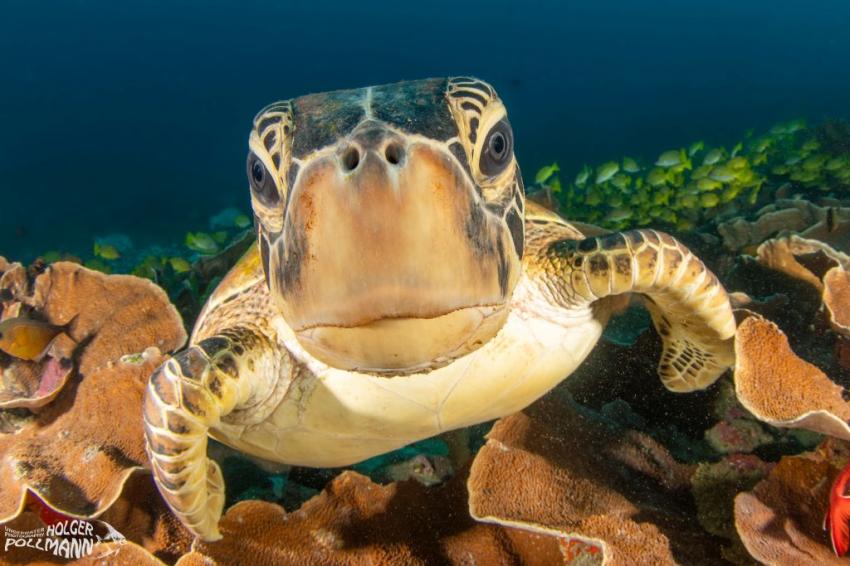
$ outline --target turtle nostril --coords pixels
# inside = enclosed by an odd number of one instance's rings
[[[387,161],[391,164],[396,165],[400,163],[402,159],[403,155],[403,150],[399,144],[395,142],[387,144],[385,151],[385,157]]]
[[[346,150],[342,156],[342,162],[343,166],[346,171],[352,171],[358,166],[360,159],[359,151],[355,147],[351,147]]]

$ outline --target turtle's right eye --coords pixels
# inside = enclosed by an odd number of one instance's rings
[[[254,154],[250,153],[248,157],[247,171],[251,188],[253,193],[260,202],[267,206],[273,206],[279,203],[280,196],[272,176],[266,168],[262,161]]]

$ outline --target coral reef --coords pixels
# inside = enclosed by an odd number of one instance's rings
[[[606,426],[571,400],[562,387],[522,412],[499,420],[473,463],[469,478],[470,512],[479,520],[503,525],[520,526],[538,532],[574,538],[602,549],[606,564],[633,564],[708,563],[716,553],[716,547],[691,517],[686,496],[693,467],[677,463],[663,447],[646,435]]]
[[[846,123],[830,122],[813,129],[793,121],[724,149],[699,143],[669,151],[648,162],[629,157],[583,168],[571,183],[561,183],[558,164],[549,164],[536,174],[537,198],[559,207],[566,217],[618,229],[648,225],[684,231],[734,295],[739,317],[735,372],[707,391],[680,397],[663,389],[655,374],[660,345],[637,301],[613,321],[599,345],[572,379],[520,413],[499,419],[483,441],[488,425],[419,443],[346,469],[316,470],[250,461],[214,444],[210,456],[221,462],[228,484],[228,509],[220,526],[226,538],[214,543],[196,542],[164,505],[147,472],[139,414],[143,384],[163,355],[180,347],[190,326],[211,290],[254,241],[248,216],[233,208],[221,212],[178,245],[138,249],[122,234],[97,237],[89,254],[49,253],[28,267],[0,258],[0,322],[22,317],[56,326],[57,335],[41,357],[29,360],[0,353],[0,520],[16,529],[43,524],[32,508],[37,496],[62,513],[104,521],[128,538],[126,542],[100,542],[91,556],[76,563],[182,564],[299,563],[336,564],[465,564],[469,563],[598,564],[848,563],[834,557],[821,526],[831,482],[847,460],[850,431],[850,201],[850,156]],[[52,563],[44,553],[21,551],[9,563]],[[81,262],[102,272],[130,272],[142,278],[99,273],[77,265]]]
[[[133,471],[146,465],[141,424],[137,416],[141,409],[141,396],[148,377],[165,353],[179,348],[187,339],[182,322],[163,291],[148,281],[128,276],[107,276],[71,263],[59,262],[33,275],[32,283],[2,287],[4,310],[17,303],[30,316],[56,323],[77,317],[77,322],[71,327],[69,339],[75,344],[68,359],[71,374],[48,403],[25,410],[5,411],[0,432],[0,450],[3,465],[0,474],[0,520],[8,521],[22,512],[28,491],[36,494],[50,506],[74,517],[93,517],[105,511],[117,500]]]
[[[750,491],[740,493],[735,499],[735,525],[747,550],[753,558],[766,565],[810,564],[829,565],[849,564],[850,560],[836,557],[824,540],[822,522],[828,500],[829,485],[848,460],[848,445],[828,439],[814,452],[783,458],[764,479]]]
[[[249,563],[266,564],[466,564],[470,563],[501,564],[519,561],[529,564],[555,564],[560,562],[560,545],[555,537],[513,529],[475,523],[466,512],[465,474],[460,474],[439,488],[428,488],[411,481],[381,486],[350,470],[336,477],[323,492],[307,502],[296,512],[288,514],[279,506],[261,501],[241,502],[229,509],[220,524],[224,539],[214,543],[196,543],[191,554],[178,561],[181,566],[204,563],[203,559],[211,559],[221,564]]]

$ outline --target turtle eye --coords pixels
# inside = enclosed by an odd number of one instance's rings
[[[492,127],[486,137],[483,144],[479,167],[483,174],[489,176],[494,176],[502,172],[510,160],[512,154],[513,144],[512,129],[505,118]]]
[[[261,203],[267,206],[273,206],[279,203],[280,197],[272,176],[266,168],[262,161],[251,152],[248,157],[247,171],[252,192]]]

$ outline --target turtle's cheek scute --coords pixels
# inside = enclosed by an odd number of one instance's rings
[[[404,144],[402,140],[380,146],[380,152],[360,149],[357,159],[332,154],[305,166],[290,194],[282,241],[271,250],[272,290],[285,318],[308,351],[336,367],[394,371],[430,363],[436,359],[460,355],[488,340],[499,328],[512,289],[520,271],[510,232],[482,203],[470,181],[449,153],[423,143]]]

